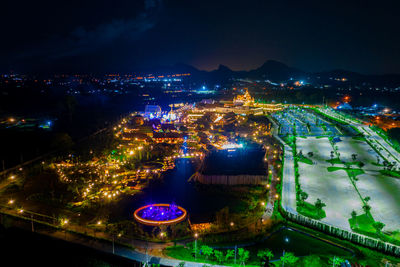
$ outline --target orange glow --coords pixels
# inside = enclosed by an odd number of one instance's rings
[[[343,102],[345,103],[349,103],[351,101],[351,97],[349,95],[345,95],[343,98]]]

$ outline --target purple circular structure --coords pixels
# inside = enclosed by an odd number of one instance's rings
[[[134,218],[139,222],[146,225],[155,226],[164,225],[168,225],[176,223],[183,221],[186,217],[187,213],[185,209],[176,205],[172,204],[152,204],[150,205],[144,206],[138,209],[134,213]]]

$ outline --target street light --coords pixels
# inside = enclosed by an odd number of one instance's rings
[[[14,200],[10,199],[8,202],[8,204],[13,204],[14,202]]]
[[[195,240],[195,261],[197,257],[197,242],[198,234],[196,233],[194,234]]]

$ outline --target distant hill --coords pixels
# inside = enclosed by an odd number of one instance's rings
[[[234,71],[224,65],[219,65],[216,70],[208,71],[200,70],[192,66],[185,64],[176,64],[172,66],[167,66],[154,68],[151,70],[160,73],[191,73],[194,79],[214,81],[215,82],[221,82],[235,78],[265,80],[269,80],[275,82],[283,82],[293,78],[293,80],[306,80],[315,82],[328,83],[334,82],[334,78],[346,78],[348,83],[357,84],[366,83],[372,86],[400,86],[400,74],[374,75],[366,75],[350,71],[338,69],[330,71],[318,72],[312,73],[288,66],[281,62],[273,60],[267,60],[264,64],[257,68],[249,71]]]

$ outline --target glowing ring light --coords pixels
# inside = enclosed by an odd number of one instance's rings
[[[185,219],[187,215],[187,211],[183,208],[182,207],[168,204],[150,204],[152,205],[147,205],[139,208],[134,212],[134,216],[135,220],[143,224],[151,226],[169,225],[181,222]],[[153,212],[152,217],[155,217],[161,214],[157,214],[157,212],[161,213],[163,216],[164,212],[173,212],[173,206],[179,214],[180,215],[175,218],[173,218],[165,220],[157,220],[156,218],[152,219],[148,218],[145,218],[145,212],[154,208],[157,210]]]

